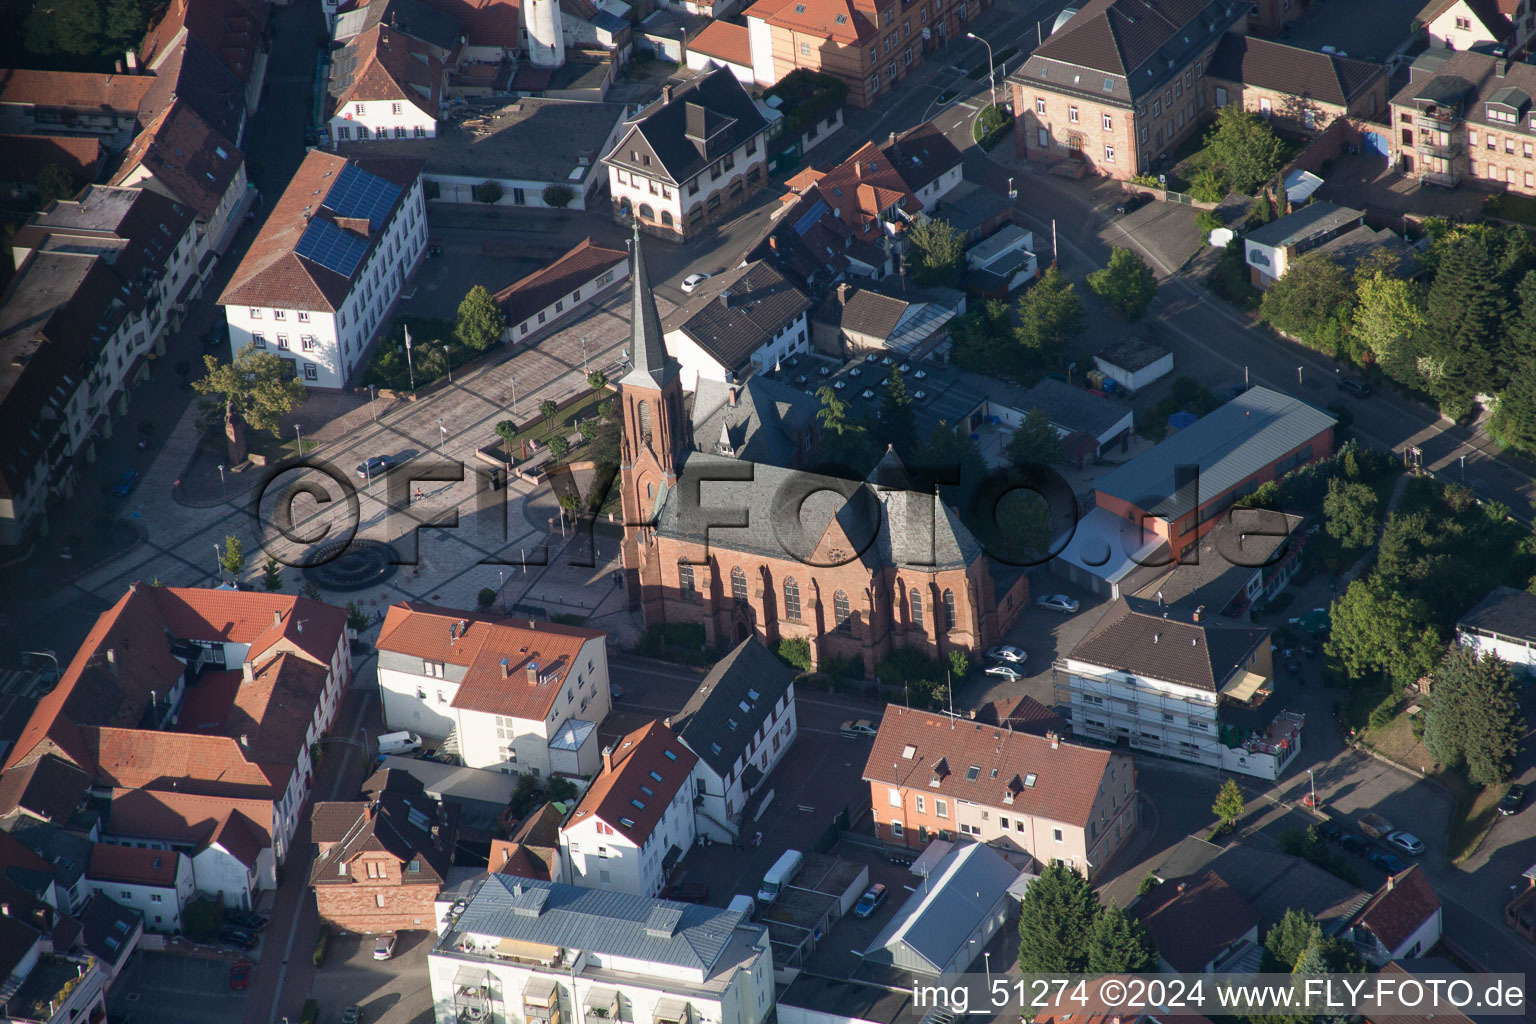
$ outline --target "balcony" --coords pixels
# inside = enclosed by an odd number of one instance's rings
[[[10,1020],[36,1022],[43,1024],[57,1020],[76,1020],[83,1016],[85,1009],[100,997],[103,985],[94,958],[45,953],[41,956],[16,993],[5,1005]]]
[[[1453,109],[1437,107],[1419,111],[1416,116],[1416,121],[1419,126],[1442,131],[1451,131],[1458,127],[1462,122],[1461,114]]]
[[[456,1019],[464,1024],[479,1024],[493,1019],[499,1012],[499,1001],[493,997],[492,978],[489,971],[461,967],[454,977],[454,1002]]]
[[[1462,150],[1460,143],[1454,141],[1442,144],[1420,136],[1415,145],[1416,152],[1423,158],[1441,158],[1450,159],[1460,154]]]
[[[583,1001],[583,1010],[588,1019],[619,1021],[621,1008],[618,989],[605,986],[597,986],[589,989]]]
[[[533,976],[523,990],[523,1012],[529,1024],[559,1024],[561,1017],[559,988],[554,980],[545,977]]]
[[[652,1024],[691,1024],[691,1008],[689,1003],[685,1000],[672,997],[665,997],[658,1001],[653,1012]]]
[[[1425,183],[1451,188],[1457,187],[1460,180],[1460,173],[1453,171],[1419,171],[1418,178]]]

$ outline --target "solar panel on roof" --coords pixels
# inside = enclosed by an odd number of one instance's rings
[[[366,241],[337,227],[328,221],[315,219],[310,221],[294,249],[295,254],[347,278],[352,276],[367,249]]]
[[[367,217],[373,230],[379,230],[401,190],[399,186],[348,163],[339,173],[322,204],[338,216],[349,217]]]

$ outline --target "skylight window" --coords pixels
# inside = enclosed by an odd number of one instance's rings
[[[635,821],[626,817],[621,817],[619,820],[619,824],[626,829],[633,829],[635,826]]]
[[[848,24],[848,19],[845,14],[838,14],[835,19],[836,23],[841,24]]]
[[[901,756],[905,759],[911,759],[915,756],[916,746],[909,744],[904,747]]]
[[[731,718],[732,719],[728,719],[728,728],[734,731],[738,728],[739,723],[735,719]]]
[[[648,797],[656,795],[654,789],[647,785],[642,784],[639,788],[642,794]]]
[[[760,693],[754,689],[749,689],[747,693],[748,699],[754,702],[760,699]]]
[[[1103,90],[1106,92],[1112,92],[1114,87],[1113,79],[1105,78],[1103,84]]]
[[[663,752],[665,757],[672,761],[677,761],[677,756],[672,750],[668,749]]]
[[[1025,788],[1032,788],[1036,785],[1037,777],[1036,773],[1027,773],[1024,782]]]
[[[659,782],[663,782],[663,777],[658,773],[654,771],[650,771],[648,774],[654,781]]]
[[[802,3],[803,4],[796,4],[795,9],[795,13],[802,14],[806,12],[806,5]]]
[[[993,768],[990,774],[990,778],[994,779],[998,777],[999,771],[997,768]]]
[[[745,713],[750,713],[752,707],[745,701],[740,701],[738,707]]]
[[[979,778],[980,770],[980,766],[976,765],[969,765],[966,776],[967,781],[975,781]]]
[[[645,810],[645,804],[638,799],[632,799],[630,802],[634,807],[641,810]]]

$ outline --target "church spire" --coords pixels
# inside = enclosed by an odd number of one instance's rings
[[[663,334],[641,246],[641,237],[637,220],[631,245],[633,258],[630,358],[633,366],[619,381],[619,385],[635,384],[643,387],[662,388],[676,373],[676,367],[668,357],[663,342]]]

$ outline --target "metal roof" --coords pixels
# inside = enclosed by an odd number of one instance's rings
[[[1319,200],[1248,233],[1245,237],[1246,241],[1273,247],[1284,247],[1317,235],[1326,233],[1363,217],[1363,211],[1340,206]]]
[[[864,957],[892,963],[897,967],[941,973],[946,970],[1021,872],[984,843],[970,843],[951,851],[935,868],[925,883],[910,896],[868,948]]]
[[[452,952],[459,935],[470,934],[571,949],[708,972],[725,949],[736,926],[751,927],[741,912],[497,874],[489,875],[439,944],[441,951]]]
[[[1198,503],[1220,495],[1335,426],[1336,418],[1297,399],[1262,387],[1254,387],[1182,430],[1149,451],[1099,478],[1093,485],[1096,490],[1128,502],[1153,515],[1171,520],[1196,507]],[[1194,486],[1175,487],[1176,468],[1197,465],[1199,474]]]
[[[1536,641],[1536,596],[1513,588],[1501,586],[1492,591],[1457,622],[1458,629],[1479,631],[1518,640]]]
[[[683,707],[671,720],[674,731],[721,779],[729,775],[737,760],[749,750],[753,739],[771,718],[778,701],[788,694],[794,673],[755,636],[743,641],[712,669]]]

